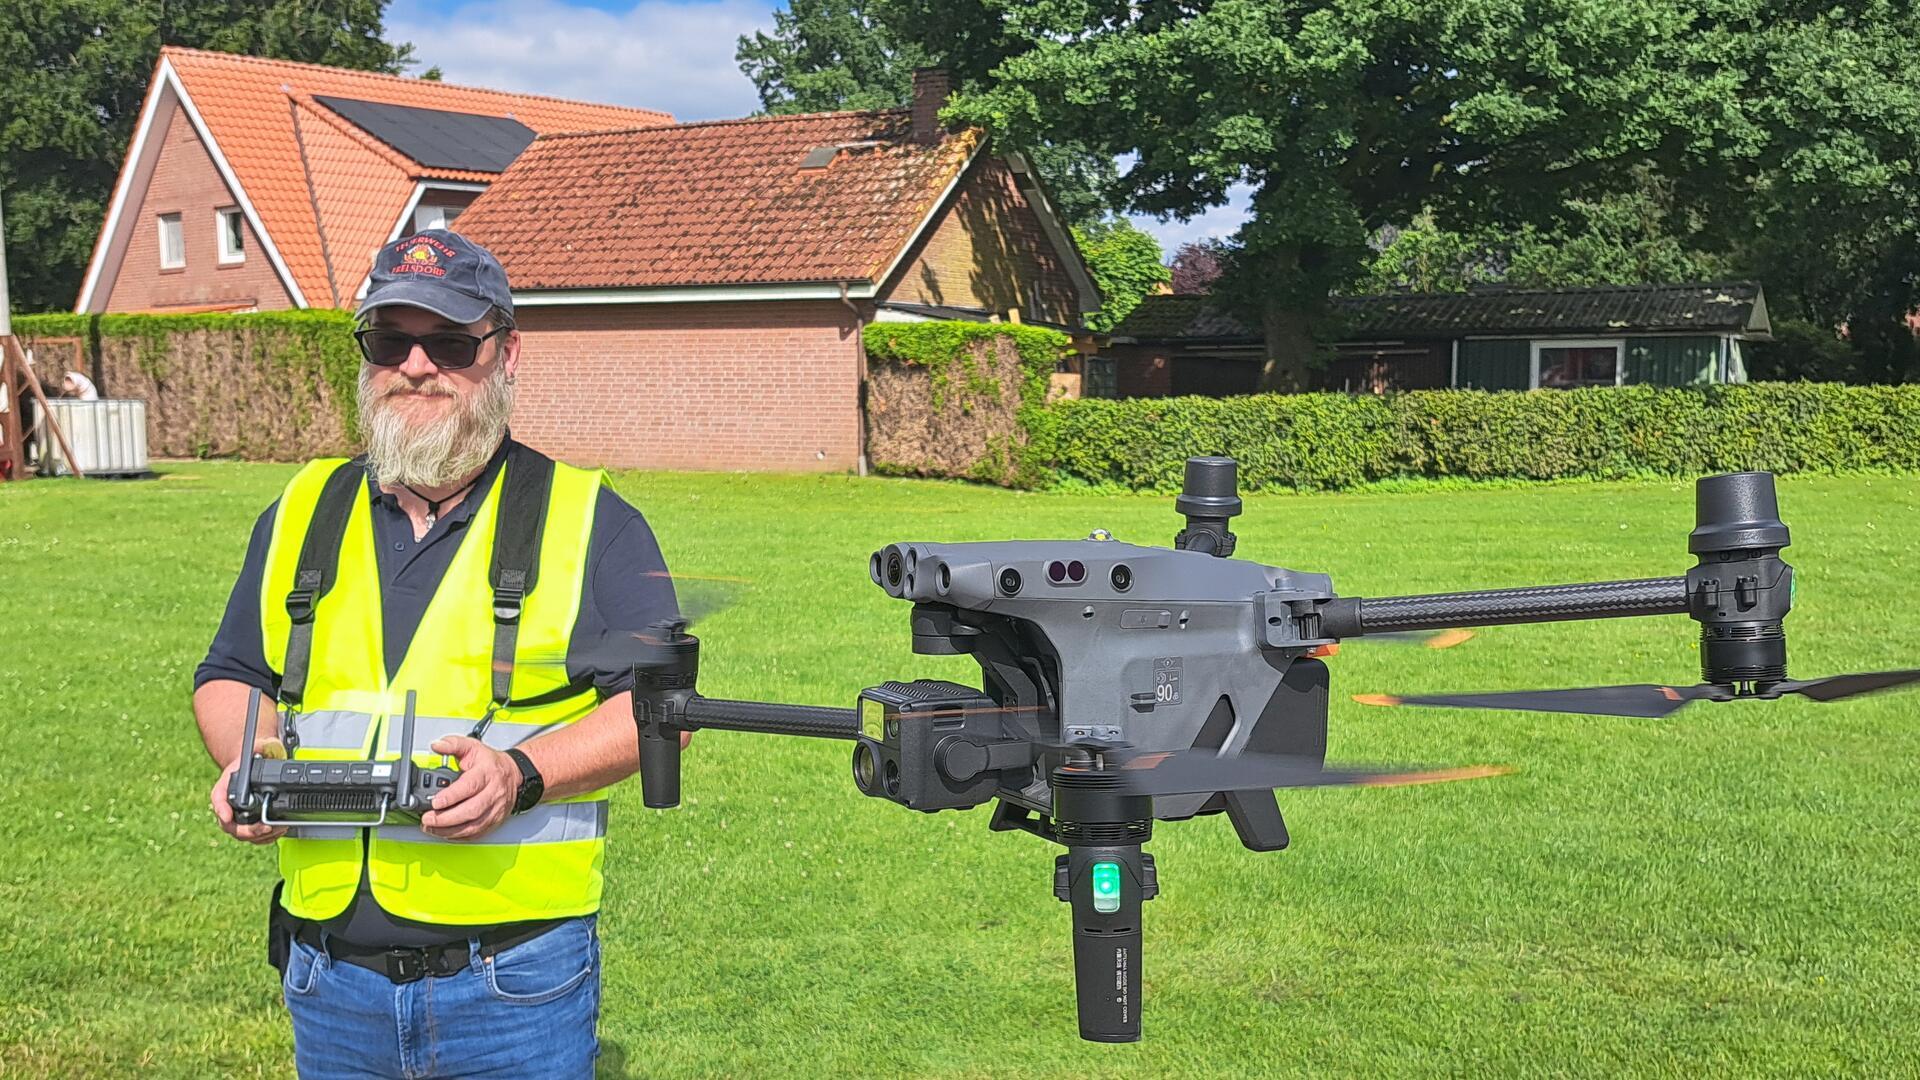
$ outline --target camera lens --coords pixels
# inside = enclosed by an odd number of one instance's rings
[[[1117,564],[1110,570],[1110,582],[1115,591],[1127,591],[1133,582],[1132,570],[1126,564]]]
[[[895,587],[899,586],[902,579],[902,560],[897,550],[891,550],[887,552],[885,570],[887,585]]]
[[[952,584],[950,567],[942,562],[938,567],[936,581],[936,589],[939,595],[944,596],[950,592]]]
[[[1065,564],[1055,559],[1047,564],[1047,577],[1053,582],[1058,583],[1063,581],[1067,575],[1067,569]]]
[[[1018,594],[1022,585],[1022,577],[1016,569],[1006,568],[1000,573],[998,582],[1002,593],[1009,596]]]
[[[869,795],[877,794],[874,784],[874,763],[871,749],[865,743],[857,743],[854,749],[852,761],[853,775],[858,789]]]
[[[1075,583],[1084,581],[1086,574],[1085,566],[1081,561],[1075,560],[1068,564],[1065,571],[1068,579]]]
[[[885,764],[884,770],[886,794],[890,797],[898,798],[900,790],[900,773],[898,763],[893,760],[888,760]]]

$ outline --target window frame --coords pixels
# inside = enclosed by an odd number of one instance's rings
[[[156,214],[158,259],[160,269],[165,271],[186,269],[187,262],[183,220],[183,215],[179,212]],[[171,223],[175,246],[178,261],[168,261],[168,227]]]
[[[1536,390],[1541,388],[1541,354],[1543,349],[1588,349],[1611,348],[1615,351],[1615,386],[1624,385],[1626,350],[1626,339],[1622,338],[1606,339],[1530,339],[1530,389]]]
[[[245,243],[245,220],[242,212],[237,206],[215,209],[216,248],[218,253],[218,262],[222,265],[238,265],[244,263],[246,258]],[[228,220],[235,221],[240,245],[237,249],[229,249]]]

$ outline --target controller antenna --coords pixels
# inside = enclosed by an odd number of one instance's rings
[[[1228,557],[1233,553],[1236,537],[1227,527],[1230,519],[1242,513],[1242,502],[1237,493],[1237,466],[1234,459],[1225,457],[1192,457],[1186,461],[1183,490],[1176,500],[1176,509],[1186,517],[1186,526],[1174,538],[1175,549],[1203,552],[1219,557]]]

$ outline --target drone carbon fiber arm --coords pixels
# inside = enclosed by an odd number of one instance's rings
[[[1326,637],[1343,638],[1379,633],[1552,621],[1582,620],[1689,613],[1689,594],[1687,577],[1671,577],[1392,597],[1351,597],[1328,600],[1321,609],[1322,632]]]

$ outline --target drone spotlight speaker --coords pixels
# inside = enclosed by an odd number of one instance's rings
[[[1701,625],[1701,660],[1704,682],[1720,685],[1779,682],[1787,677],[1787,652],[1783,621],[1791,606],[1792,568],[1780,558],[1780,550],[1790,543],[1788,528],[1780,519],[1773,475],[1760,471],[1703,477],[1696,483],[1696,527],[1689,536],[1689,549],[1700,561],[1687,577],[1691,614]]]

